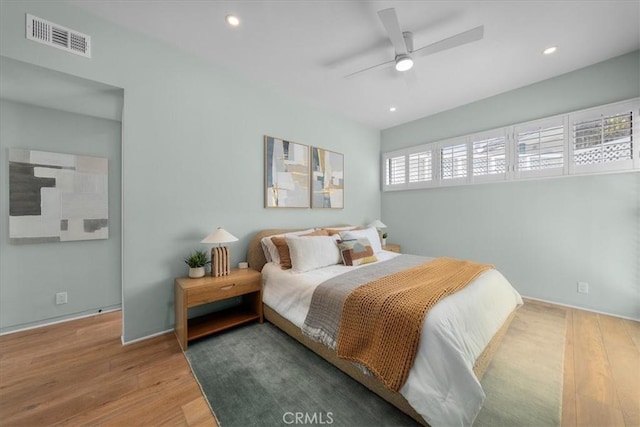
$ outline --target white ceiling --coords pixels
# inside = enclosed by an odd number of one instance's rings
[[[230,1],[161,1],[69,0],[93,13],[166,42],[262,84],[303,99],[309,103],[379,129],[387,128],[572,71],[640,48],[640,1],[577,1],[514,1]],[[419,59],[407,76],[392,69],[377,70],[349,79],[343,77],[350,73],[394,58],[393,49],[376,12],[389,7],[395,7],[403,31],[413,31],[415,49],[480,25],[486,26],[483,40]],[[224,20],[228,13],[238,14],[242,22],[238,28],[230,28]],[[559,47],[554,55],[542,55],[542,49],[553,45]],[[389,112],[389,106],[397,106],[397,112]]]

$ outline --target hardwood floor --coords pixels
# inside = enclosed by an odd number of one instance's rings
[[[121,313],[120,311],[12,334],[0,337],[0,426],[86,425],[154,426],[167,424],[189,426],[218,426],[173,333],[167,334],[127,346],[121,346]]]
[[[116,312],[0,337],[0,426],[82,425],[162,425],[213,426],[217,425],[181,351],[174,335],[168,334],[124,347],[120,345],[121,313]],[[640,323],[564,307],[567,311],[562,424],[566,426],[640,426]],[[528,304],[545,304],[529,300]]]
[[[584,311],[568,309],[568,323],[565,350],[565,363],[562,423],[566,426],[640,426],[640,323]]]

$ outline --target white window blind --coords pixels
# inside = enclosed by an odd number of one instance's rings
[[[383,156],[384,170],[384,177],[383,188],[386,190],[402,189],[406,188],[406,149],[386,154]]]
[[[571,142],[572,155],[573,159],[572,170],[576,172],[588,172],[592,171],[626,169],[633,167],[634,137],[634,116],[632,105],[621,105],[616,107],[600,111],[591,111],[577,115],[573,118],[571,126],[572,135]]]
[[[459,143],[445,143],[440,149],[440,178],[443,180],[458,180],[465,179],[468,175],[468,160],[467,145],[465,142]]]
[[[640,98],[606,105],[497,129],[482,132],[387,153],[383,154],[383,187],[384,191],[479,183],[487,181],[510,180],[590,173],[632,170],[640,170],[640,144],[634,140],[640,133]]]
[[[517,126],[515,131],[517,159],[516,168],[521,176],[550,176],[563,174],[565,163],[565,123],[562,117],[549,120],[534,122],[524,126]]]
[[[479,134],[470,138],[472,154],[472,175],[475,181],[502,179],[506,177],[507,169],[507,141],[504,128],[498,132]]]
[[[409,165],[409,184],[426,184],[433,181],[433,155],[432,150],[426,149],[415,152],[409,153],[408,157]]]
[[[403,156],[401,157],[394,157],[389,159],[389,163],[387,179],[387,185],[405,184],[405,157]]]

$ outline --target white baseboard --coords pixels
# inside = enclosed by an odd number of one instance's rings
[[[560,303],[558,302],[541,299],[528,296],[522,295],[522,298],[538,301],[551,304],[570,308],[600,314],[632,321],[640,322],[640,319],[636,318],[629,317],[591,309],[573,305]]]
[[[19,326],[12,329],[13,327],[4,328],[7,330],[0,332],[0,336],[1,336],[48,326],[67,322],[80,319],[104,314],[120,310],[123,308],[119,305],[101,309],[95,309],[79,313],[69,315],[54,321],[48,320],[34,322],[30,322],[28,326]]]
[[[121,336],[121,341],[123,346],[131,345],[132,344],[150,339],[171,332],[175,331],[174,330],[173,328],[162,331],[146,336],[125,342],[124,340],[124,336]]]
[[[64,323],[89,317],[91,317],[122,310],[121,306],[91,310],[88,312],[83,312],[80,314],[73,314],[57,320],[51,321],[33,322],[30,326],[20,327],[1,332],[0,331],[0,336],[11,334],[57,324]],[[172,328],[146,336],[129,341],[124,342],[124,336],[121,334],[121,342],[123,346],[132,344],[159,336],[174,331],[174,329]]]

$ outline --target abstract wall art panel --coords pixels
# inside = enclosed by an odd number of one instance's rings
[[[9,149],[9,225],[10,243],[17,244],[102,239],[108,239],[108,159],[21,149]]]
[[[310,203],[309,182],[309,146],[267,136],[264,136],[265,154],[265,208],[308,208]]]
[[[312,147],[311,174],[312,208],[332,208],[339,209],[344,208],[344,156],[345,155],[316,147]]]

